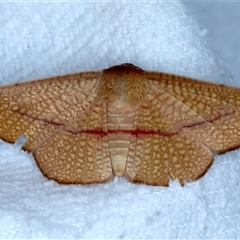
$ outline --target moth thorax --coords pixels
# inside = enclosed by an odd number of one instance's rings
[[[117,74],[113,73],[106,73],[105,75],[104,73],[102,80],[103,84],[102,84],[99,92],[99,96],[104,99],[107,100],[113,101],[117,100],[129,102],[133,102],[138,100],[142,98],[144,94],[145,88],[145,81],[141,80],[138,76],[140,74],[123,74],[119,76],[114,76]]]

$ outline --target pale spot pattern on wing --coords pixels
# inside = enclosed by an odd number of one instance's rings
[[[56,180],[61,183],[99,183],[109,181],[114,175],[127,177],[130,181],[153,185],[168,186],[170,179],[177,179],[182,185],[187,181],[193,181],[204,175],[213,162],[214,153],[222,153],[240,147],[240,89],[197,80],[165,73],[144,71],[130,64],[123,64],[100,71],[85,72],[0,87],[0,137],[9,143],[14,143],[20,135],[24,134],[28,141],[24,144],[23,149],[32,152],[40,169],[47,178]]]

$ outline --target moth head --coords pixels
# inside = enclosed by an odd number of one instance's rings
[[[125,63],[120,65],[114,66],[104,70],[102,75],[101,82],[101,86],[99,90],[99,96],[103,99],[112,101],[117,98],[120,98],[127,101],[133,102],[142,98],[144,94],[145,88],[146,88],[144,78],[145,74],[143,70],[140,68],[128,63]]]

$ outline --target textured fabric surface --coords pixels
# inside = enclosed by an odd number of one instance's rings
[[[240,204],[238,200],[240,193],[240,154],[238,150],[215,158],[214,164],[203,178],[196,182],[186,184],[183,189],[177,182],[172,182],[169,188],[134,185],[121,178],[115,178],[113,182],[101,185],[60,185],[43,177],[36,165],[32,155],[20,150],[21,138],[14,146],[0,141],[0,238],[176,238],[240,238]],[[85,70],[95,70],[126,62],[130,62],[144,69],[169,72],[228,84],[232,84],[231,76],[211,50],[205,40],[206,30],[198,27],[180,2],[168,3],[162,1],[153,3],[86,3],[0,3],[0,56],[1,62],[0,85]]]

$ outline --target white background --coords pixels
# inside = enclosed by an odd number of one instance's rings
[[[238,77],[240,73],[239,28],[240,3],[199,3],[161,2],[152,3],[29,3],[0,3],[0,57],[1,61],[0,84],[3,84],[86,70],[94,70],[101,69],[124,62],[130,62],[144,69],[170,72],[216,82],[240,86]],[[239,150],[220,156],[215,157],[215,162],[205,176],[196,182],[186,184],[183,188],[176,182],[172,182],[169,188],[134,185],[121,178],[116,178],[108,184],[83,186],[79,185],[67,186],[60,185],[43,177],[36,165],[32,155],[21,151],[19,144],[12,145],[0,141],[0,238],[7,238],[188,238],[240,238],[240,205],[239,201],[240,191],[240,154]]]

